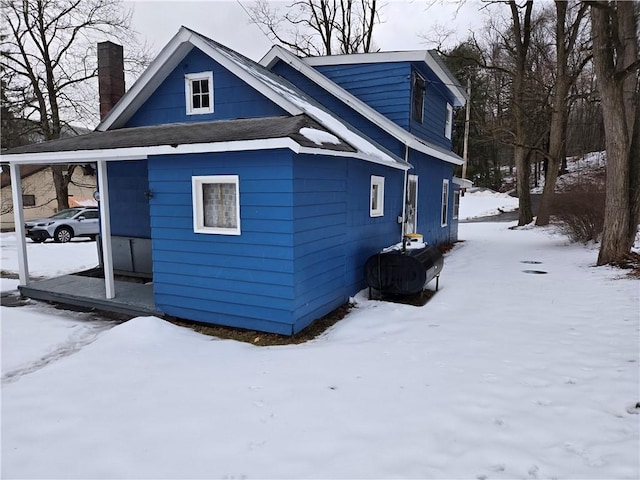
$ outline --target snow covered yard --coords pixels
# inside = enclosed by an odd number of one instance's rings
[[[461,243],[446,256],[440,290],[423,308],[369,300],[362,291],[352,312],[318,339],[302,345],[262,347],[207,337],[154,318],[138,318],[117,326],[83,321],[83,316],[40,305],[2,309],[2,478],[564,478],[635,479],[640,475],[639,415],[635,405],[640,400],[639,345],[639,283],[610,268],[593,268],[597,252],[568,242],[551,230],[531,229],[509,230],[506,223],[460,224]],[[533,275],[523,270],[546,271]]]

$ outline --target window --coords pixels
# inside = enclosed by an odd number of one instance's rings
[[[445,132],[445,136],[447,139],[451,139],[452,137],[453,112],[453,109],[451,105],[447,103],[446,108]]]
[[[425,86],[426,84],[424,78],[417,73],[418,72],[413,72],[412,77],[412,119],[422,124],[423,120],[424,101],[425,91]]]
[[[375,176],[371,175],[370,202],[370,217],[379,217],[384,215],[384,177]]]
[[[455,192],[454,193],[452,219],[458,219],[459,217],[460,196],[460,191],[461,190],[457,189],[453,191]]]
[[[203,73],[185,74],[185,88],[186,110],[188,115],[213,113],[213,72],[201,72]]]
[[[448,212],[448,203],[449,179],[443,179],[442,196],[441,222],[441,226],[443,227],[447,226]]]
[[[99,213],[97,209],[93,210],[89,210],[85,211],[82,215],[86,218],[84,219],[98,219],[99,217]]]
[[[35,200],[35,195],[29,194],[23,194],[22,197],[23,203],[23,207],[33,207],[36,205]]]
[[[204,176],[192,177],[192,185],[194,228],[195,233],[240,235],[239,177],[235,175],[225,175],[223,176]]]

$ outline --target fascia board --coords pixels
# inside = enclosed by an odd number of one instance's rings
[[[212,46],[197,35],[191,34],[189,41],[194,45],[237,76],[266,97],[292,115],[298,115],[304,113],[301,109],[291,102],[287,100],[270,87],[267,83],[262,81],[250,73],[244,68],[240,66],[226,55]]]
[[[405,162],[401,163],[390,157],[384,158],[386,159],[368,155],[364,153],[350,152],[327,150],[319,148],[305,147],[300,147],[299,152],[301,154],[324,155],[353,158],[405,171],[409,170],[414,167],[410,164]]]
[[[122,127],[134,112],[150,97],[153,92],[191,50],[194,45],[187,43],[191,34],[182,27],[167,44],[132,86],[109,112],[96,128],[97,131],[105,131],[111,128]]]
[[[194,47],[198,48],[292,115],[297,115],[303,112],[290,102],[283,98],[262,82],[224,55],[219,52],[201,38],[181,26],[177,34],[167,44],[134,84],[105,117],[96,128],[97,131],[105,131],[114,128],[122,127],[134,112],[144,103],[180,62]]]
[[[436,75],[453,94],[460,106],[466,105],[466,95],[464,91],[454,84],[456,80],[447,73],[442,68],[433,58],[431,52],[424,50],[413,50],[411,51],[385,52],[339,55],[335,55],[323,57],[306,57],[301,60],[309,66],[344,65],[363,63],[409,62],[424,62]]]
[[[310,66],[306,62],[280,46],[274,46],[259,62],[266,67],[272,66],[279,60],[284,62],[333,95],[347,105],[382,128],[409,147],[436,158],[458,165],[462,165],[462,161],[455,153],[447,154],[429,146],[375,110]],[[421,54],[420,58],[424,60],[425,51],[398,52],[404,54]],[[350,58],[357,55],[345,55]]]

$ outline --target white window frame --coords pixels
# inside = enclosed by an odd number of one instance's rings
[[[459,219],[459,215],[460,195],[460,190],[458,189],[454,189],[453,206],[452,219],[455,220]]]
[[[187,115],[209,114],[214,112],[213,95],[213,72],[209,71],[207,72],[185,74],[185,93],[186,111]],[[209,85],[209,106],[196,108],[193,107],[193,97],[192,86],[193,82],[200,80],[207,80]]]
[[[370,192],[369,207],[370,205],[370,217],[380,217],[384,216],[384,189],[385,177],[371,175]],[[374,198],[376,207],[374,209]]]
[[[448,103],[447,102],[446,108],[445,131],[445,137],[450,140],[451,140],[452,136],[453,116],[453,107]]]
[[[192,192],[193,214],[193,227],[195,233],[233,235],[241,235],[240,214],[240,204],[239,177],[236,175],[215,175],[213,176],[196,176],[192,177]],[[204,225],[203,184],[221,184],[235,184],[236,194],[236,227],[229,228],[219,227],[209,227]]]
[[[448,224],[448,209],[449,187],[449,179],[443,179],[442,196],[441,220],[441,227],[446,227]]]

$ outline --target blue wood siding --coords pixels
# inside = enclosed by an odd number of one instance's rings
[[[341,118],[367,136],[386,148],[391,152],[403,158],[404,156],[404,147],[402,143],[388,134],[387,132],[365,117],[346,105],[341,101],[285,63],[280,61],[271,69],[276,73],[285,78],[296,86],[312,98],[319,102],[336,115]]]
[[[146,159],[137,161],[113,162],[107,162],[107,169],[110,198],[110,219],[112,235],[141,238],[151,238],[149,200],[144,194],[149,190]]]
[[[383,248],[392,245],[401,241],[401,225],[397,220],[403,209],[404,171],[398,170],[367,162],[349,159],[348,164],[347,207],[347,224],[345,282],[348,294],[353,295],[365,287],[364,264],[369,257]],[[370,188],[372,175],[380,176],[385,178],[384,192],[384,215],[380,217],[370,217]]]
[[[171,123],[196,122],[242,118],[250,118],[281,115],[286,115],[285,111],[223,67],[201,51],[194,48],[163,82],[138,110],[127,123],[127,127],[154,125]],[[213,92],[214,112],[210,114],[186,115],[184,74],[206,72],[213,71]]]
[[[453,165],[412,150],[409,157],[409,161],[415,167],[408,173],[418,175],[418,181],[417,232],[423,235],[426,242],[433,245],[450,242],[452,238],[457,237],[457,222],[452,223],[453,201],[453,189],[452,185]],[[441,227],[441,215],[443,179],[449,179],[448,212],[447,226]]]
[[[452,95],[433,72],[425,66],[419,65],[414,65],[414,68],[425,78],[426,86],[424,101],[424,105],[423,122],[421,123],[412,119],[410,123],[410,130],[413,134],[430,142],[448,149],[452,148],[452,140],[445,138],[446,108],[447,102],[452,106],[454,100]]]
[[[151,157],[149,161],[149,182],[154,195],[150,202],[154,271],[154,291],[156,306],[167,314],[202,322],[290,334],[295,321],[293,315],[295,303],[293,237],[294,232],[293,211],[292,151],[284,150],[243,152]],[[200,175],[239,175],[241,235],[214,235],[193,233],[191,178]]]
[[[317,66],[317,70],[356,97],[405,129],[409,129],[409,112],[411,85],[411,67],[409,62],[392,62],[388,63]]]

